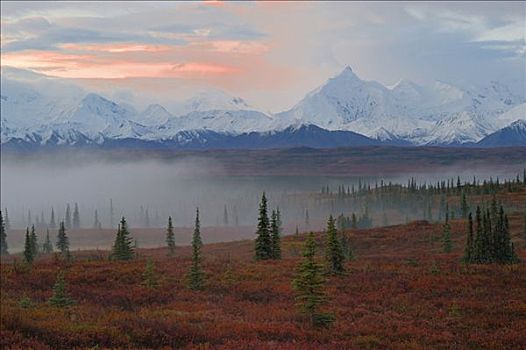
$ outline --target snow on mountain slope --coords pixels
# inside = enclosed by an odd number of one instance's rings
[[[51,91],[43,89],[38,89],[32,85],[27,83],[17,81],[2,77],[1,82],[0,111],[2,118],[8,121],[11,126],[16,128],[33,126],[52,122],[57,119],[63,118],[69,114],[73,110],[80,99],[80,95],[74,94],[69,95],[65,94],[56,95]]]
[[[133,117],[129,109],[124,108],[116,103],[96,94],[89,93],[72,113],[72,114],[59,121],[74,123],[77,125],[79,131],[90,137],[96,136],[100,133],[107,137],[125,138],[126,137],[138,137],[147,132],[147,130],[144,126],[132,121]]]
[[[522,103],[522,104],[516,106],[505,113],[504,113],[500,115],[496,118],[496,124],[501,128],[509,125],[514,122],[518,120],[526,120],[526,103]]]
[[[291,126],[313,125],[331,131],[351,131],[382,141],[400,144],[432,145],[474,143],[520,119],[526,119],[526,96],[515,93],[502,83],[492,82],[486,87],[458,86],[439,81],[430,86],[423,86],[405,79],[388,88],[376,82],[362,80],[348,66],[341,73],[310,93],[290,110],[270,116],[250,106],[242,99],[217,90],[206,91],[184,102],[178,113],[171,113],[159,104],[152,104],[139,114],[131,105],[117,103],[99,95],[72,88],[67,84],[35,74],[22,74],[22,79],[16,80],[20,72],[10,72],[2,76],[1,111],[1,143],[14,139],[30,142],[57,144],[69,143],[73,144],[100,143],[113,139],[118,140],[130,139],[148,141],[199,138],[206,134],[207,138],[222,139],[214,133],[233,135],[255,132],[280,132]]]
[[[263,113],[252,110],[212,110],[208,111],[195,111],[180,117],[174,117],[169,120],[158,128],[163,134],[168,134],[184,130],[197,130],[202,129],[236,134],[237,133],[268,130],[272,121],[272,118]]]
[[[179,115],[186,114],[193,112],[199,112],[215,110],[225,110],[229,111],[242,110],[251,110],[255,109],[250,106],[241,98],[232,96],[220,90],[214,90],[210,90],[204,91],[193,97],[185,101],[179,114]]]
[[[376,114],[380,114],[384,107],[384,103],[387,97],[388,89],[375,82],[365,82],[359,79],[354,73],[350,67],[346,67],[338,76],[330,79],[321,87],[309,93],[306,97],[290,110],[278,114],[278,125],[285,127],[296,122],[300,121],[306,124],[313,124],[331,130],[347,130],[349,123],[362,118],[368,118]]]
[[[487,125],[485,120],[470,112],[461,112],[447,117],[437,122],[427,135],[422,139],[422,144],[439,145],[450,145],[476,142],[489,134],[488,130],[494,130],[493,125]]]
[[[278,128],[283,128],[293,123],[309,123],[331,130],[346,130],[358,132],[373,138],[382,139],[389,137],[402,139],[417,144],[429,144],[475,142],[492,132],[498,129],[497,116],[509,110],[516,102],[521,100],[520,96],[515,95],[503,85],[494,82],[487,88],[460,88],[444,82],[437,82],[428,88],[403,79],[393,87],[387,88],[376,82],[362,81],[348,66],[337,76],[328,80],[325,84],[310,93],[289,111],[277,114],[277,120],[274,125]]]
[[[512,123],[508,126],[497,131],[487,136],[477,143],[477,146],[486,147],[499,147],[522,146],[526,146],[526,120],[521,119]]]
[[[134,117],[134,121],[135,121],[146,126],[157,126],[165,123],[174,116],[161,105],[157,104],[150,104],[145,110],[138,114]]]

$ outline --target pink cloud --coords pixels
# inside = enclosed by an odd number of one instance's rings
[[[114,53],[137,52],[159,52],[166,51],[170,49],[170,45],[158,45],[136,44],[65,44],[61,45],[62,49],[77,51],[96,51]]]
[[[155,77],[159,78],[174,77],[191,79],[211,75],[235,74],[238,70],[230,65],[208,62],[183,60],[178,62],[157,60],[145,62],[123,59],[108,58],[90,54],[67,54],[44,51],[25,51],[2,54],[2,65],[28,69],[43,72],[49,75],[65,78],[88,78],[111,79],[122,78]]]
[[[212,51],[224,53],[234,53],[254,55],[259,55],[269,50],[268,46],[262,43],[254,41],[252,41],[222,40],[224,41],[212,41],[207,43],[211,48]]]

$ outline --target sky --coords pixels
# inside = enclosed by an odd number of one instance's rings
[[[276,112],[290,108],[307,93],[348,66],[362,79],[375,80],[388,86],[404,78],[423,83],[434,80],[480,84],[494,79],[519,81],[523,87],[526,80],[526,2],[238,2],[232,3],[217,1],[188,2],[15,2],[1,1],[1,68],[14,67],[72,81],[87,89],[99,91],[119,100],[131,103],[145,101],[162,103],[187,98],[201,90],[218,89],[243,98],[250,104],[265,111]]]

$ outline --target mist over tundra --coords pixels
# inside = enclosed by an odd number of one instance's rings
[[[27,155],[3,154],[1,166],[1,209],[8,213],[11,229],[23,229],[34,224],[41,235],[49,228],[52,209],[56,225],[64,219],[68,203],[72,214],[77,204],[81,229],[92,229],[96,226],[95,211],[99,225],[99,233],[76,232],[80,238],[72,242],[73,247],[110,247],[118,220],[124,215],[132,229],[159,228],[159,233],[151,234],[147,240],[140,238],[139,242],[155,246],[162,245],[164,238],[162,231],[169,215],[173,217],[177,229],[192,227],[196,208],[200,207],[202,226],[222,228],[220,234],[214,233],[204,240],[215,241],[251,238],[255,228],[259,201],[262,193],[266,191],[270,207],[280,209],[284,226],[284,234],[292,234],[298,226],[301,231],[323,229],[327,215],[361,213],[367,210],[373,217],[380,215],[384,209],[364,204],[358,205],[348,202],[340,202],[316,196],[326,187],[331,192],[357,190],[361,187],[373,187],[390,182],[404,184],[411,178],[418,184],[449,180],[471,181],[475,174],[478,180],[512,178],[522,173],[524,162],[513,162],[506,165],[490,162],[463,168],[455,163],[439,166],[439,171],[434,167],[424,166],[414,169],[406,167],[388,174],[376,170],[379,161],[373,160],[374,168],[357,168],[354,163],[365,164],[363,160],[346,165],[332,176],[326,174],[327,165],[313,165],[315,157],[309,154],[299,163],[303,165],[294,171],[287,169],[293,175],[285,176],[275,171],[294,161],[281,162],[282,155],[277,156],[267,152],[260,158],[237,159],[234,166],[230,157],[230,164],[217,156],[221,151],[212,154],[190,154],[179,157],[160,157],[153,153],[135,155],[129,152],[122,158],[120,154],[74,153],[46,153]],[[264,173],[256,169],[263,159],[271,159],[275,162]],[[23,235],[21,230],[19,235],[11,235],[13,247],[21,247]],[[391,169],[389,164],[402,162],[394,157],[382,168]],[[180,243],[188,243],[189,234],[182,233]],[[404,215],[392,219],[390,223],[403,222]],[[406,217],[421,218],[417,213],[405,213]],[[99,240],[96,246],[89,241],[97,236]],[[374,226],[380,225],[380,220],[373,220]],[[338,162],[326,159],[331,165]],[[314,167],[320,168],[320,172],[313,171]],[[295,154],[293,149],[286,154]]]

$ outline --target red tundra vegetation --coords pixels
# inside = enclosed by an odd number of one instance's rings
[[[329,277],[326,285],[328,300],[322,309],[335,315],[335,322],[327,328],[315,328],[298,312],[291,283],[300,260],[304,234],[284,237],[282,241],[283,260],[253,261],[253,240],[205,245],[203,251],[206,284],[203,290],[194,291],[187,288],[186,276],[190,266],[190,247],[177,247],[175,257],[168,257],[166,249],[138,249],[138,259],[126,262],[108,261],[107,252],[83,251],[74,253],[72,261],[67,263],[52,256],[40,257],[30,269],[18,261],[4,260],[1,266],[1,311],[0,348],[6,349],[278,349],[526,349],[526,243],[522,235],[522,215],[510,216],[512,239],[522,263],[513,265],[462,265],[461,260],[465,241],[466,221],[452,221],[452,253],[443,254],[441,243],[442,225],[419,221],[408,224],[363,230],[349,230],[356,259],[346,263],[344,276]],[[48,302],[59,270],[63,272],[68,293],[76,304],[62,308],[51,306]],[[148,260],[153,262],[156,282],[152,288],[145,285],[143,276]],[[325,235],[319,232],[316,236],[320,248],[325,242]],[[321,260],[324,249],[317,250]]]

